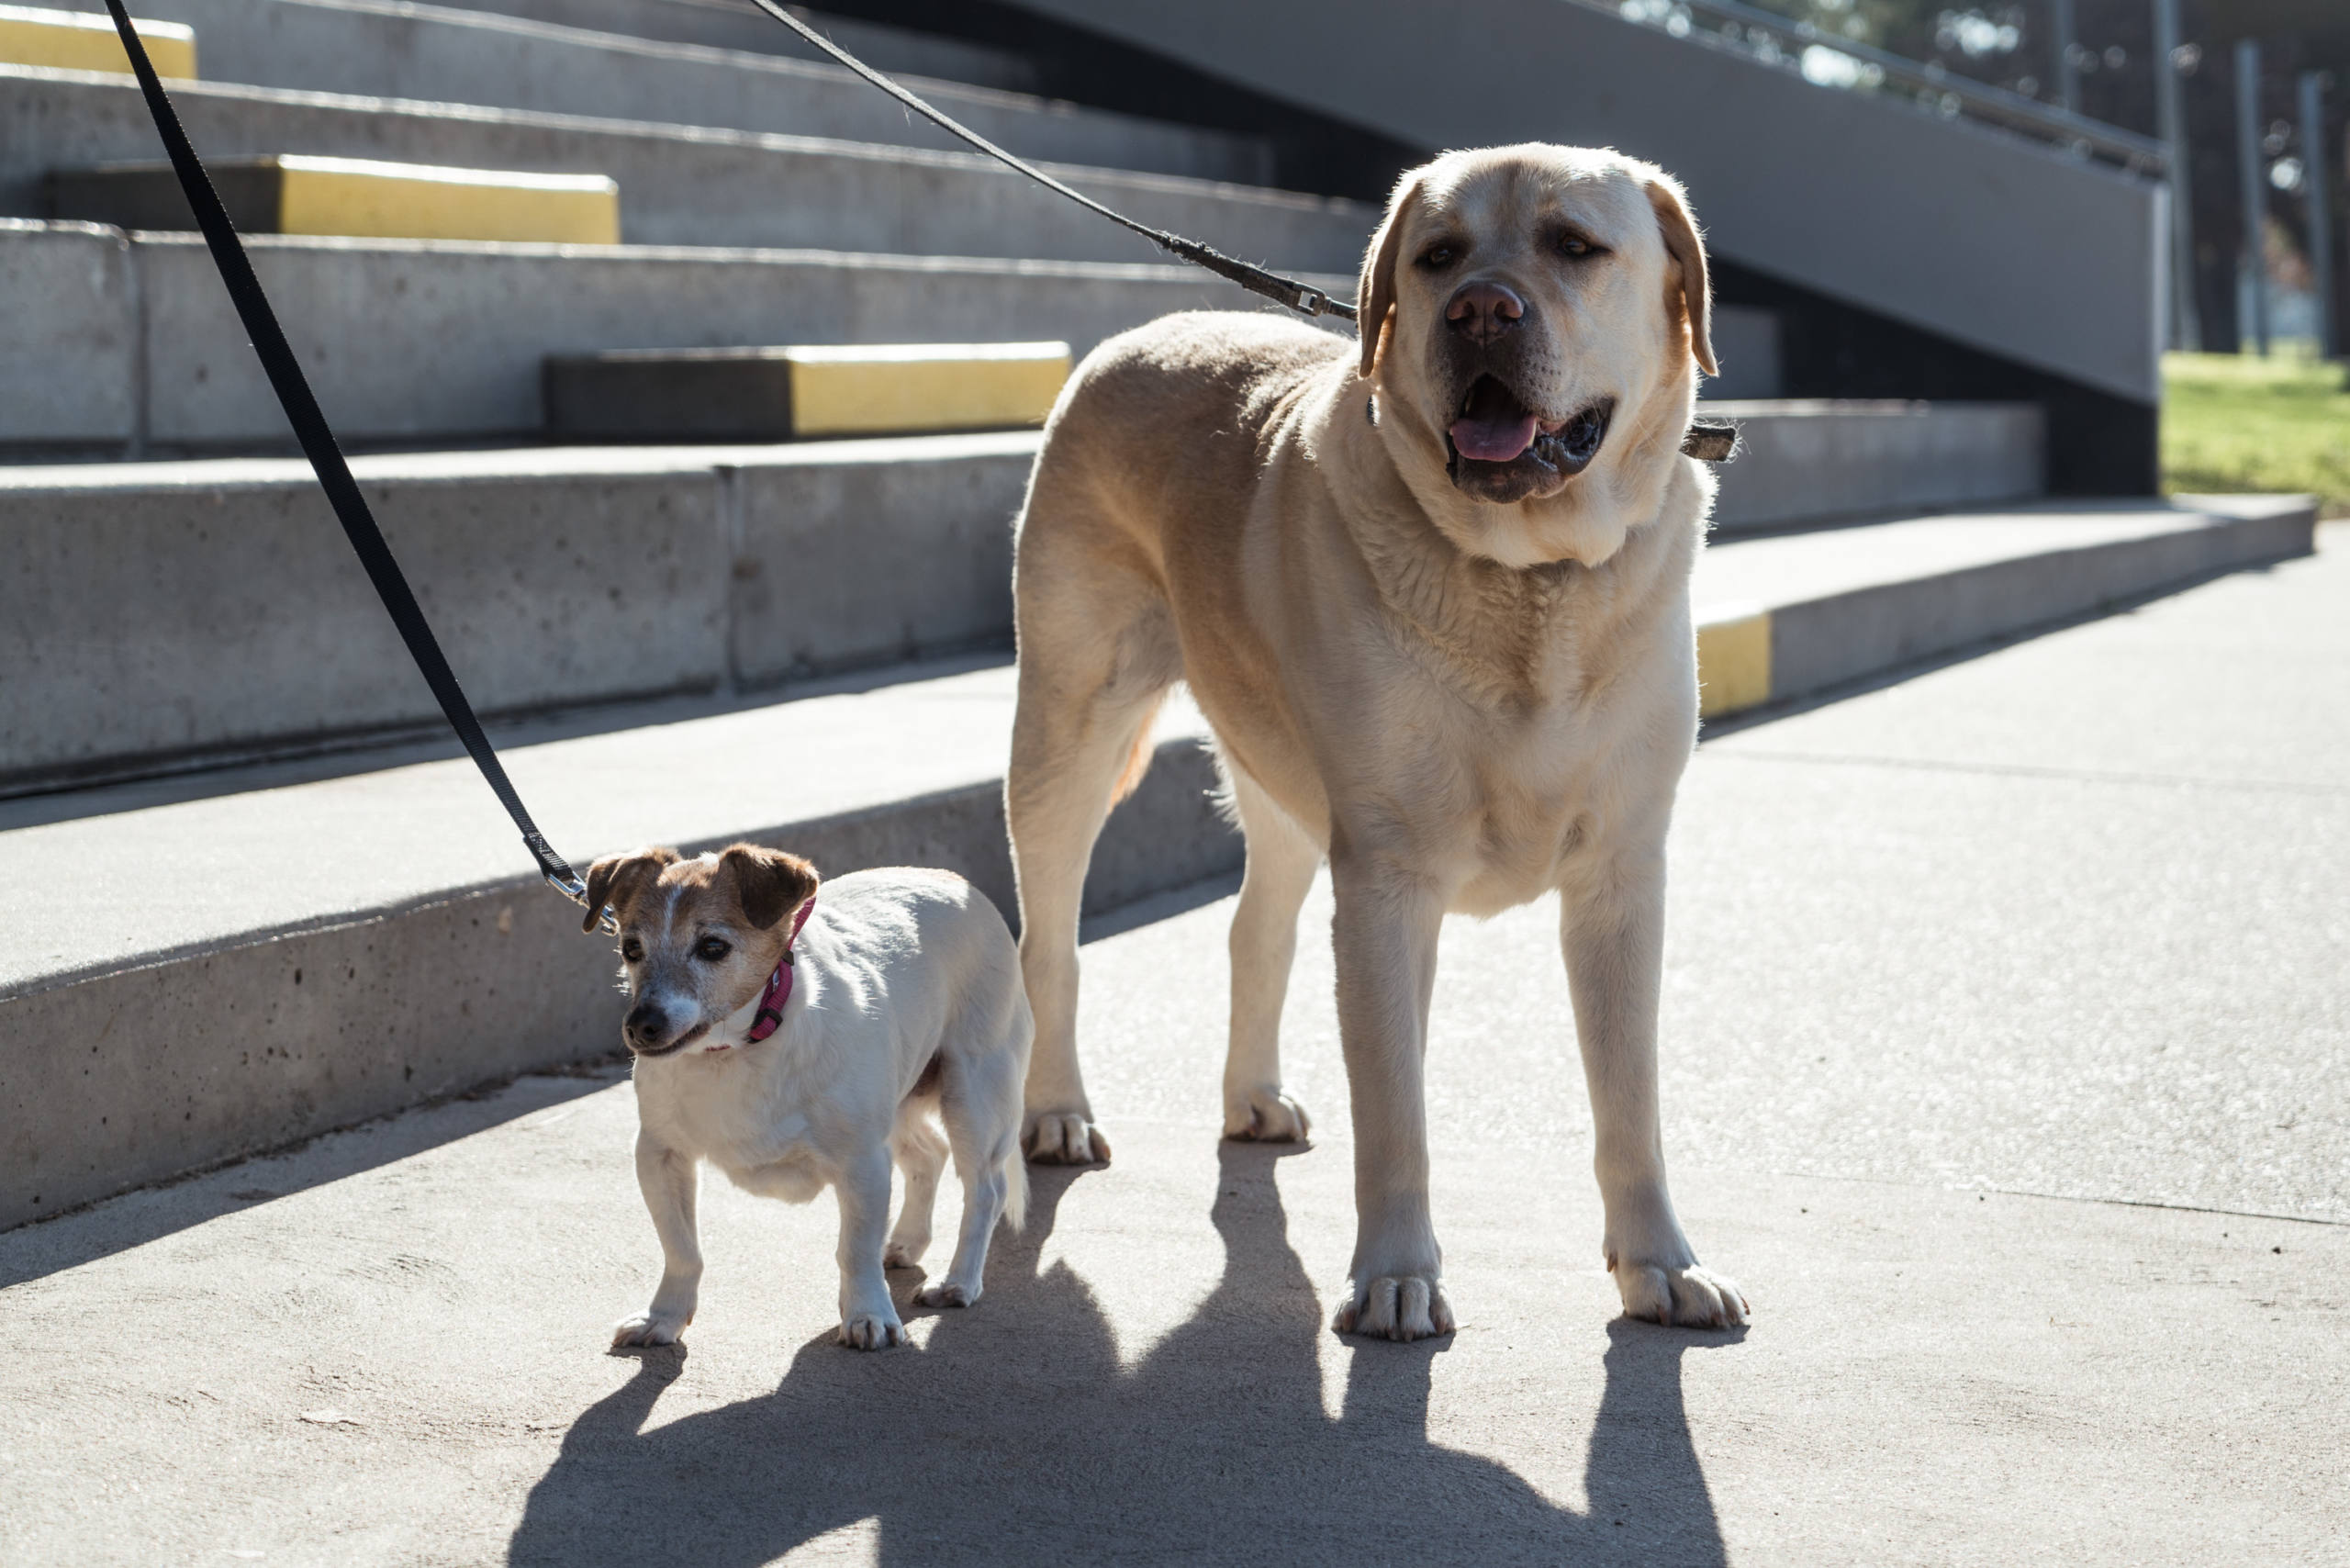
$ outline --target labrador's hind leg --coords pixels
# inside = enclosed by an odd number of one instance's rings
[[[1229,936],[1231,986],[1228,1052],[1224,1081],[1225,1133],[1227,1137],[1284,1142],[1304,1140],[1312,1126],[1305,1111],[1282,1087],[1279,1047],[1280,1023],[1294,955],[1298,915],[1324,856],[1318,844],[1249,777],[1227,762],[1226,773],[1246,841],[1246,871]]]
[[[1079,985],[1078,939],[1083,886],[1095,841],[1114,801],[1136,784],[1148,762],[1150,724],[1168,687],[1181,675],[1181,655],[1158,589],[1134,571],[1091,555],[1083,543],[1043,516],[1046,486],[1042,475],[1021,539],[1016,585],[1019,640],[1018,692],[1006,786],[1006,810],[1019,903],[1021,966],[1037,1031],[1025,1092],[1024,1134],[1031,1158],[1048,1162],[1085,1163],[1107,1160],[1109,1143],[1096,1126],[1081,1077],[1075,1037]]]

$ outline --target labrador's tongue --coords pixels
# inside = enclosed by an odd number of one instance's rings
[[[1532,444],[1538,431],[1538,418],[1491,378],[1482,378],[1473,389],[1461,416],[1449,429],[1452,442],[1460,456],[1475,461],[1513,462]]]
[[[1461,418],[1451,426],[1450,434],[1455,447],[1461,456],[1476,461],[1508,462],[1522,454],[1533,442],[1539,426],[1536,417],[1530,414],[1516,418]]]

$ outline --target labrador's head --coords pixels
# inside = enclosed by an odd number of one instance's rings
[[[1697,367],[1713,373],[1706,255],[1679,185],[1660,169],[1610,151],[1529,145],[1448,154],[1404,177],[1366,257],[1359,291],[1362,375],[1373,384],[1380,435],[1438,525],[1460,547],[1516,566],[1559,559],[1605,560],[1659,504],[1691,412]]]

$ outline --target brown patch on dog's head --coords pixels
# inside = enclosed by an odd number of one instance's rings
[[[1378,392],[1379,436],[1434,523],[1460,548],[1515,567],[1572,558],[1595,565],[1611,556],[1629,530],[1656,515],[1692,410],[1698,370],[1713,371],[1707,269],[1700,234],[1678,185],[1657,167],[1610,151],[1529,145],[1447,154],[1404,177],[1366,256],[1359,291],[1360,370]]]
[[[675,864],[681,858],[674,848],[649,847],[630,853],[601,857],[592,864],[586,878],[586,914],[581,930],[594,933],[607,907],[612,908],[616,920],[624,920],[626,906],[668,866]]]
[[[778,925],[816,893],[820,880],[811,863],[791,854],[740,842],[726,848],[719,857],[721,873],[733,879],[737,902],[748,924],[764,930]]]

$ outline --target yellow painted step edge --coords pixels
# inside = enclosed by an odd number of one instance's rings
[[[1766,703],[1772,694],[1772,619],[1769,610],[1741,607],[1717,610],[1701,617],[1696,631],[1701,717],[1715,717]]]
[[[611,245],[621,242],[618,185],[607,176],[476,170],[306,155],[285,155],[275,160],[280,172],[278,232],[285,234]]]
[[[812,346],[787,348],[793,432],[802,437],[955,431],[1042,425],[1072,369],[1070,348],[1065,342],[1013,343]]]
[[[0,63],[130,74],[131,65],[110,16],[44,8],[0,5]],[[134,17],[131,23],[160,76],[192,80],[197,77],[196,36],[193,28],[184,24]]]

